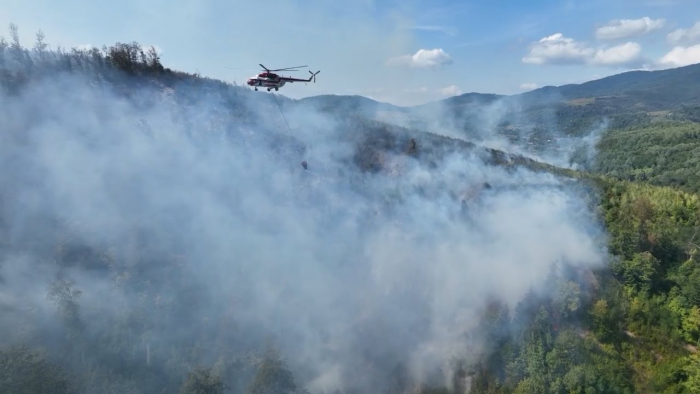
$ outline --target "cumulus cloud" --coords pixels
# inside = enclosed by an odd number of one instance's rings
[[[641,36],[662,28],[665,24],[665,19],[658,19],[654,20],[648,17],[644,17],[639,19],[619,19],[611,20],[606,24],[597,28],[595,33],[597,38],[603,40],[611,40],[635,37]]]
[[[523,90],[527,91],[536,89],[539,86],[535,83],[524,83],[520,85],[520,89]]]
[[[690,44],[700,42],[700,20],[691,27],[687,29],[679,28],[668,34],[667,38],[668,42],[675,45],[684,44]]]
[[[453,63],[451,56],[442,49],[440,47],[435,49],[421,49],[412,55],[405,55],[389,59],[387,64],[391,66],[407,66],[415,68],[427,68],[436,67]]]
[[[680,67],[698,63],[700,63],[700,44],[688,47],[677,46],[659,60],[659,63],[664,66]]]
[[[540,65],[548,64],[565,65],[576,65],[587,64],[599,66],[606,66],[629,65],[635,64],[641,62],[641,47],[638,43],[630,42],[612,47],[595,49],[581,42],[579,42],[560,33],[558,33],[543,38],[531,45],[530,53],[521,60],[525,63]]]
[[[630,42],[606,49],[598,49],[590,62],[591,64],[608,66],[622,64],[629,64],[633,62],[641,60],[641,46],[637,43]]]
[[[462,92],[460,88],[454,85],[452,85],[439,90],[442,96],[453,96],[462,94]]]
[[[583,63],[594,55],[595,51],[591,48],[587,47],[571,38],[565,37],[561,33],[557,33],[550,36],[542,38],[531,46],[530,53],[522,59],[524,63],[535,64],[579,64]]]

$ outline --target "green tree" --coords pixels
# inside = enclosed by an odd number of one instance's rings
[[[700,357],[697,353],[693,355],[688,357],[687,360],[687,364],[684,369],[687,375],[687,379],[684,383],[685,388],[692,394],[700,394]]]
[[[581,293],[580,286],[578,283],[571,281],[564,281],[559,284],[554,302],[557,314],[563,318],[566,319],[575,314],[579,309],[581,305]]]
[[[0,351],[0,392],[11,394],[43,394],[47,393],[58,394],[68,394],[73,392],[68,377],[60,367],[48,361],[44,356],[37,352],[31,351],[26,346],[18,346],[5,351]]]
[[[686,341],[696,343],[700,338],[700,308],[695,304],[682,319],[682,326],[684,335]]]
[[[593,321],[593,328],[595,335],[603,341],[608,341],[614,337],[617,329],[615,323],[611,317],[610,309],[607,301],[603,299],[598,299],[592,306],[590,311]]]
[[[80,316],[79,305],[78,300],[82,294],[82,291],[76,288],[73,282],[65,279],[58,279],[50,285],[48,293],[48,299],[55,303],[64,322],[68,328],[71,340],[75,340],[83,329],[83,323]]]
[[[518,384],[513,394],[548,394],[547,386],[542,376],[533,376],[524,379]]]
[[[622,263],[622,273],[626,283],[631,286],[636,290],[645,293],[649,292],[652,289],[653,283],[659,269],[659,261],[649,252],[636,253],[631,261],[626,261]]]
[[[224,392],[225,386],[218,374],[213,373],[211,369],[205,368],[199,366],[189,373],[187,378],[181,387],[180,392],[182,394],[220,394]]]
[[[248,391],[249,394],[290,394],[295,392],[297,388],[292,374],[287,368],[285,364],[276,351],[269,349],[266,353],[258,369],[251,385]]]

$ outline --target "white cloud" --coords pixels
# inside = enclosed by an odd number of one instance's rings
[[[700,20],[692,26],[686,29],[681,28],[675,30],[667,35],[668,42],[674,45],[674,48],[665,55],[657,62],[659,66],[674,67],[680,67],[700,63]]]
[[[452,85],[441,89],[440,90],[440,94],[444,96],[454,96],[462,94],[462,92],[460,88],[454,85]]]
[[[642,36],[665,26],[665,19],[659,19],[653,20],[648,17],[644,17],[639,19],[618,19],[609,21],[607,24],[596,29],[596,38],[603,40],[610,40]]]
[[[623,44],[606,49],[601,49],[597,50],[595,56],[590,60],[590,64],[606,66],[624,64],[629,64],[641,60],[641,46],[637,43],[630,42]]]
[[[691,27],[687,29],[678,29],[668,34],[667,39],[670,43],[675,45],[682,44],[690,44],[700,42],[700,20]]]
[[[608,48],[604,48],[595,49],[585,44],[564,36],[560,32],[543,38],[531,46],[529,54],[521,60],[525,63],[541,65],[547,64],[570,65],[576,64],[577,65],[586,64],[598,66],[632,65],[641,62],[641,47],[638,43],[630,42]]]
[[[666,66],[679,67],[700,63],[700,44],[688,47],[677,46],[659,60],[659,63]]]
[[[536,64],[580,64],[585,62],[585,60],[594,56],[595,52],[592,48],[589,48],[573,39],[565,37],[559,32],[550,36],[542,38],[532,46],[529,55],[522,59],[523,63]]]
[[[520,85],[520,89],[526,91],[534,90],[534,89],[538,88],[538,85],[535,83],[524,83]]]
[[[430,49],[432,50],[422,49],[418,50],[414,55],[406,55],[392,58],[387,61],[387,65],[394,66],[405,65],[416,68],[427,68],[440,66],[453,63],[451,56],[445,52],[442,48]]]

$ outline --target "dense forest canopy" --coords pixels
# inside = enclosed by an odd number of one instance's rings
[[[398,109],[357,98],[333,97],[292,100],[165,68],[156,51],[131,42],[86,50],[49,49],[40,32],[32,49],[21,47],[17,27],[12,25],[9,40],[0,39],[0,293],[0,392],[26,393],[216,393],[692,393],[700,392],[700,256],[700,219],[697,108],[687,90],[672,102],[656,94],[633,95],[644,83],[632,76],[580,88],[592,94],[608,84],[625,93],[624,101],[577,95],[567,86],[560,100],[471,96],[419,108]],[[683,81],[694,68],[662,73],[664,81]],[[649,98],[648,107],[626,103]],[[407,115],[400,123],[386,111]]]

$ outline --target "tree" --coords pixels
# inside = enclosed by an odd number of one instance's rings
[[[692,394],[700,394],[700,357],[697,353],[693,355],[688,357],[687,360],[687,364],[684,369],[687,375],[687,379],[684,383],[685,388]]]
[[[47,50],[48,46],[44,41],[45,36],[42,30],[39,30],[36,34],[36,41],[34,46],[34,50],[38,55],[39,58],[43,60]]]
[[[625,261],[622,266],[624,279],[626,283],[634,288],[638,291],[646,293],[650,291],[653,287],[653,282],[659,270],[659,262],[650,252],[636,253],[631,261]]]
[[[683,317],[682,322],[682,326],[686,341],[691,342],[697,342],[700,338],[700,308],[696,304],[688,311],[687,315]]]
[[[273,349],[267,351],[260,365],[252,383],[248,391],[249,394],[290,394],[295,392],[297,388],[291,372],[286,367],[283,361]]]
[[[554,304],[558,315],[565,319],[566,319],[578,311],[581,304],[581,293],[580,286],[578,283],[571,281],[564,281],[559,283],[556,296],[555,297]]]
[[[220,394],[224,392],[225,386],[218,374],[213,373],[211,369],[201,367],[197,366],[193,371],[189,373],[187,378],[181,387],[180,392],[182,394]]]
[[[39,353],[30,350],[24,346],[18,346],[5,351],[0,351],[0,392],[16,394],[41,394],[45,393],[60,394],[68,394],[73,392],[69,383],[68,377],[60,367],[50,362]]]
[[[14,51],[20,51],[22,48],[19,40],[18,27],[18,26],[13,23],[10,23],[9,27],[10,35],[12,42],[11,46]]]
[[[48,298],[57,305],[60,314],[66,324],[71,331],[71,335],[76,335],[82,330],[83,326],[80,316],[78,300],[82,294],[81,290],[77,289],[72,281],[60,279],[53,282],[49,289]]]
[[[163,72],[164,68],[160,62],[160,58],[155,48],[156,47],[151,46],[148,51],[146,56],[146,60],[145,62],[151,71]]]
[[[4,37],[0,36],[0,67],[4,68],[5,64],[5,49],[8,48],[9,44],[7,42]],[[4,82],[2,81],[0,81],[0,82]]]
[[[604,299],[598,299],[592,306],[590,312],[593,319],[593,327],[595,335],[602,340],[605,341],[609,340],[613,335],[616,328],[610,324],[611,322],[609,318],[610,315],[607,301]]]
[[[68,345],[72,348],[73,355],[76,356],[80,355],[80,358],[84,364],[85,358],[85,352],[84,343],[79,340],[83,337],[85,326],[80,314],[78,299],[83,292],[76,288],[73,282],[65,279],[58,279],[50,285],[47,298],[54,302],[58,308],[59,314],[66,327],[69,341]]]
[[[48,46],[44,41],[45,36],[42,30],[39,30],[36,34],[36,39],[35,46],[34,48],[37,52],[42,53],[45,51]]]
[[[544,380],[541,376],[532,376],[524,379],[519,383],[515,389],[514,394],[547,394],[547,389]]]

